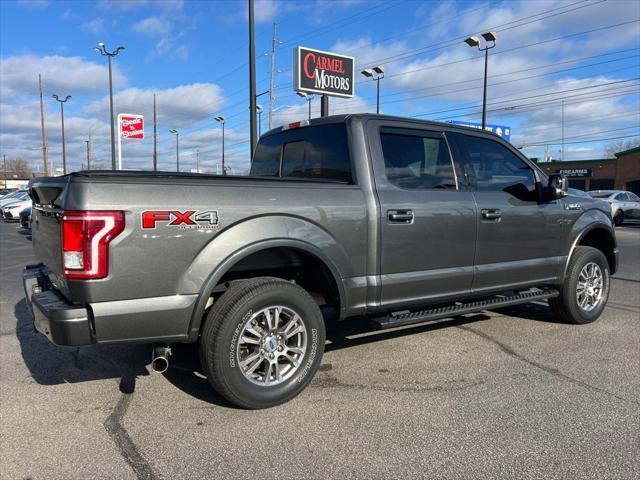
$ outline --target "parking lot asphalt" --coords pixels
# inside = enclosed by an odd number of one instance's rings
[[[597,323],[580,327],[556,322],[544,304],[532,304],[383,332],[374,330],[362,320],[331,327],[321,370],[306,390],[292,402],[264,411],[236,410],[213,392],[197,369],[195,350],[189,346],[175,347],[170,370],[163,376],[150,371],[150,346],[113,346],[76,349],[56,347],[34,331],[22,292],[21,269],[33,259],[29,235],[16,224],[0,224],[0,478],[34,479],[315,478],[422,478],[437,479],[520,478],[623,479],[640,478],[640,223],[617,228],[622,266],[614,278],[608,306]]]

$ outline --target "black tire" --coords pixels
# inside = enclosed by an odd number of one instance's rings
[[[563,285],[560,286],[560,296],[549,300],[549,304],[552,311],[556,316],[567,323],[580,324],[588,324],[598,319],[605,307],[610,289],[610,277],[609,264],[601,251],[591,247],[577,246],[570,259]],[[577,286],[580,273],[585,266],[590,263],[595,263],[601,270],[603,279],[602,291],[599,303],[592,310],[586,310],[580,307],[578,303]]]
[[[288,401],[300,393],[311,380],[320,366],[325,344],[325,328],[324,321],[318,306],[306,291],[294,283],[271,277],[260,277],[234,283],[211,308],[203,326],[199,348],[200,358],[203,370],[213,388],[221,395],[234,404],[243,408],[252,409],[268,408]],[[244,332],[245,325],[261,310],[274,305],[286,307],[299,315],[306,330],[306,349],[301,361],[290,377],[275,385],[264,385],[255,383],[246,377],[240,365],[240,337]],[[272,375],[264,372],[263,380]],[[264,370],[268,365],[269,360],[265,359]]]
[[[624,222],[624,217],[625,219],[624,213],[622,210],[618,210],[615,215],[613,219],[615,227],[616,226],[621,226]]]

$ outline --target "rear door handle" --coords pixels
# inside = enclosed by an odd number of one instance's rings
[[[481,210],[482,218],[484,219],[497,221],[501,219],[501,211],[498,209],[483,209]]]
[[[412,210],[388,210],[388,218],[389,222],[409,224],[413,221],[414,217]]]

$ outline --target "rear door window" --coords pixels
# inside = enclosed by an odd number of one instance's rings
[[[308,127],[302,127],[263,137],[258,145],[250,173],[255,176],[278,176],[292,178],[301,178],[336,181],[348,183],[353,183],[353,179],[346,128],[346,124],[330,124]]]
[[[385,165],[385,174],[389,182],[398,187],[408,189],[456,189],[456,183],[453,166],[446,141],[441,135],[426,133],[422,134],[418,131],[409,130],[405,132],[394,130],[381,132],[381,141]]]

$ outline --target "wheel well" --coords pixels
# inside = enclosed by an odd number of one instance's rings
[[[238,262],[228,271],[223,276],[214,291],[220,293],[224,291],[230,282],[261,276],[271,276],[294,282],[309,292],[319,306],[328,306],[334,309],[336,313],[340,311],[340,291],[332,272],[322,260],[304,250],[290,247],[275,247],[256,252],[244,258]]]
[[[601,251],[605,256],[608,262],[611,273],[615,273],[615,260],[614,256],[615,242],[611,233],[604,229],[600,228],[596,228],[591,230],[583,237],[579,241],[578,245],[583,246],[587,246],[595,248]]]

